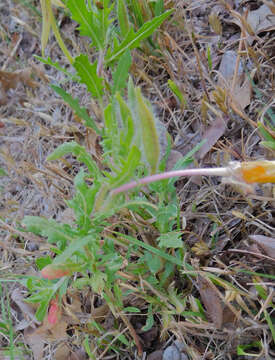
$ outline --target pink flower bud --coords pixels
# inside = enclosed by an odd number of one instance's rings
[[[58,301],[57,296],[56,298],[51,300],[49,309],[48,314],[48,321],[51,325],[55,325],[57,323],[58,319],[59,309],[58,305]]]
[[[48,265],[42,269],[41,274],[43,278],[51,280],[60,278],[64,276],[70,275],[71,271],[70,270],[67,266],[62,265],[58,265],[50,264]]]

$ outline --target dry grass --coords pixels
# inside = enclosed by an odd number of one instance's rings
[[[203,139],[206,130],[219,119],[226,123],[223,133],[203,156],[198,155],[197,166],[219,166],[230,160],[274,159],[274,155],[259,145],[260,137],[254,125],[261,117],[261,111],[271,102],[274,91],[274,30],[262,32],[248,40],[244,22],[242,29],[232,22],[236,15],[231,9],[222,7],[222,1],[203,1],[165,1],[177,9],[173,21],[162,27],[159,38],[159,53],[134,52],[134,64],[131,70],[133,78],[153,104],[160,118],[166,126],[174,141],[174,149],[184,155]],[[257,188],[255,194],[245,195],[237,189],[214,179],[179,180],[177,186],[181,208],[181,216],[186,225],[184,236],[186,248],[186,259],[204,279],[210,279],[212,274],[220,275],[221,282],[213,288],[193,277],[183,278],[183,274],[175,274],[174,288],[185,296],[190,309],[197,310],[196,298],[202,300],[208,317],[195,323],[164,311],[161,318],[156,314],[158,326],[155,334],[149,334],[154,341],[149,341],[144,334],[138,333],[148,354],[163,348],[176,337],[186,344],[186,350],[190,359],[237,359],[236,346],[260,341],[261,345],[257,350],[259,359],[272,359],[275,355],[275,349],[270,328],[264,315],[269,313],[274,325],[274,258],[251,243],[249,236],[260,234],[275,239],[274,185],[267,184]],[[9,89],[5,103],[0,108],[0,166],[5,168],[9,176],[0,178],[0,274],[36,274],[35,259],[49,250],[50,246],[37,237],[20,232],[20,222],[25,215],[36,215],[63,220],[69,217],[64,200],[71,198],[73,178],[79,169],[75,161],[51,165],[44,160],[60,144],[71,139],[90,147],[87,132],[71,111],[49,88],[48,83],[62,83],[65,77],[54,69],[38,64],[32,55],[40,53],[41,18],[20,1],[2,0],[0,6],[0,69],[13,72],[30,68],[37,85],[31,88],[21,82],[13,89]],[[238,50],[248,69],[256,68],[254,79],[262,94],[261,100],[253,93],[245,109],[238,107],[228,92],[224,110],[213,94],[217,87],[219,65],[225,51]],[[79,348],[86,334],[97,336],[89,328],[87,319],[93,303],[100,307],[100,301],[92,293],[76,292],[70,296],[77,302],[77,318],[84,317],[80,323],[70,320],[71,330],[64,341],[73,349]],[[22,350],[26,346],[26,335],[18,326],[23,320],[22,312],[11,296],[17,283],[6,283],[5,304],[10,301],[15,347]],[[85,50],[90,52],[84,38],[79,38],[74,25],[61,13],[57,14],[64,39],[73,55]],[[95,111],[95,107],[83,87],[72,83],[65,86],[90,111]],[[135,351],[122,346],[120,358],[99,347],[101,359],[137,359]],[[47,55],[62,65],[69,65],[52,37],[47,49]],[[222,304],[227,309],[222,323],[218,326],[210,304],[203,300],[204,296],[209,297],[217,309]],[[180,104],[167,85],[168,79],[172,79],[184,94],[185,104]],[[215,33],[209,23],[210,9],[217,14],[222,25],[222,34]],[[103,311],[106,331],[118,337],[119,333],[112,325],[113,318]],[[44,358],[53,359],[57,343],[48,340]],[[136,231],[146,238],[141,219],[134,218]],[[0,336],[1,351],[11,345],[8,336]],[[147,310],[142,299],[129,299],[130,307],[135,300],[146,315]],[[130,319],[136,330],[143,324],[137,317]],[[211,49],[212,72],[207,61],[207,46]],[[169,309],[172,298],[162,299]],[[248,272],[272,275],[273,277],[252,275]],[[126,335],[127,327],[119,326],[120,332]],[[38,1],[29,1],[38,10]],[[268,298],[260,298],[260,288]],[[262,2],[253,1],[256,10]],[[32,354],[25,354],[24,359],[32,359]],[[244,10],[239,7],[233,11],[240,13]],[[235,72],[232,86],[238,80]],[[241,2],[228,0],[228,5]],[[0,358],[9,358],[0,352]],[[79,360],[85,357],[80,351]],[[240,41],[241,31],[245,39]],[[244,268],[247,273],[237,271]]]

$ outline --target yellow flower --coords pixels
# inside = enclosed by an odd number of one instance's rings
[[[275,161],[271,161],[263,160],[262,161],[242,162],[241,165],[240,169],[241,175],[243,179],[245,182],[250,184],[255,183],[275,183]]]

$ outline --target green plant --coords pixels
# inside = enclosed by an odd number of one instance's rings
[[[155,320],[152,314],[156,312],[162,313],[164,326],[168,327],[172,315],[180,315],[192,318],[194,322],[205,316],[198,299],[187,299],[169,286],[174,274],[184,269],[194,276],[194,269],[184,260],[185,248],[183,241],[180,209],[174,185],[177,175],[193,175],[192,170],[180,171],[192,161],[192,157],[198,146],[176,165],[172,174],[155,175],[164,171],[171,146],[171,141],[164,128],[155,115],[151,105],[142,95],[140,88],[136,87],[128,74],[132,61],[131,50],[141,46],[141,41],[149,38],[160,24],[171,15],[172,10],[164,12],[163,1],[156,1],[152,7],[143,1],[117,1],[117,6],[109,0],[104,0],[101,5],[92,2],[88,4],[83,0],[77,2],[68,0],[66,5],[73,19],[79,23],[80,34],[88,36],[98,53],[98,59],[91,63],[87,54],[80,54],[74,59],[69,58],[75,70],[74,74],[69,73],[49,59],[42,61],[64,72],[67,78],[85,84],[89,92],[98,105],[102,120],[99,124],[78,102],[60,86],[51,86],[87,125],[101,137],[103,163],[99,165],[84,147],[75,142],[61,144],[48,158],[50,162],[71,154],[79,161],[80,169],[74,180],[75,192],[74,197],[66,203],[74,212],[75,222],[68,224],[61,224],[52,219],[28,216],[23,221],[26,230],[45,237],[52,244],[51,255],[37,260],[37,266],[43,278],[25,277],[22,281],[31,294],[26,301],[39,303],[36,316],[41,321],[49,310],[49,322],[57,321],[55,315],[61,298],[71,286],[80,289],[89,286],[104,299],[115,316],[119,316],[131,331],[131,327],[124,313],[138,311],[140,309],[124,306],[124,298],[137,293],[148,305],[147,321],[144,327],[148,331],[153,325]],[[217,169],[196,169],[200,174],[232,176],[232,168]],[[208,274],[210,280],[226,288],[230,287],[228,283]],[[275,166],[260,161],[252,171]],[[140,234],[144,233],[144,227],[149,228],[150,240],[143,241]],[[171,88],[182,102],[181,94],[175,84],[170,82]],[[244,176],[250,169],[248,164],[238,167]],[[112,81],[106,79],[104,72],[111,69]],[[141,191],[138,185],[148,183],[148,191]],[[132,330],[132,336],[140,352],[139,341]],[[122,191],[134,189],[125,196]],[[78,274],[77,278],[71,279],[74,273]],[[117,16],[118,26],[113,25]],[[124,185],[133,180],[130,186]]]

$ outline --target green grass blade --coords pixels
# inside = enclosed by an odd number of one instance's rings
[[[150,36],[163,22],[165,20],[169,17],[174,10],[172,9],[163,14],[145,23],[136,33],[131,29],[126,37],[122,42],[115,50],[114,52],[109,55],[106,60],[106,64],[110,63],[115,60],[119,57],[128,49],[132,49],[138,47],[141,41]]]

